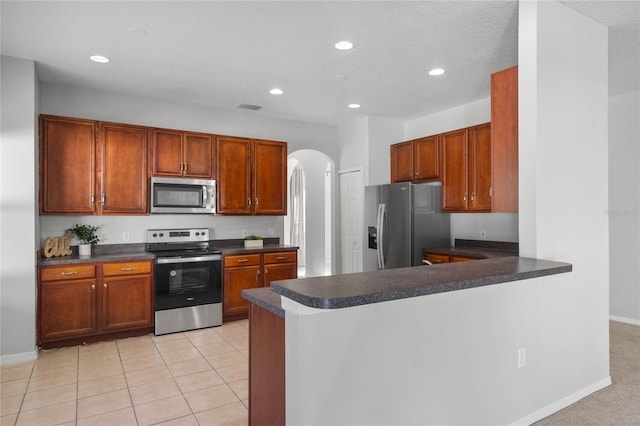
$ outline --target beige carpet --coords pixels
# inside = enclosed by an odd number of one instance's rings
[[[556,413],[534,424],[536,425],[613,425],[617,426],[640,425],[640,327],[610,320],[610,372],[612,380],[612,385],[587,397]]]

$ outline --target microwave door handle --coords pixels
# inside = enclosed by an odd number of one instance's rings
[[[207,186],[202,185],[203,199],[203,205],[206,205],[207,195],[208,195],[207,190]]]

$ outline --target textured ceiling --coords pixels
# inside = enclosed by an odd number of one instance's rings
[[[406,119],[469,102],[489,96],[489,74],[517,63],[517,1],[276,1],[181,1],[103,2],[95,1],[1,1],[1,54],[35,60],[40,81],[234,110],[240,103],[263,106],[262,110],[247,113],[329,124],[336,124],[361,115]],[[638,90],[638,6],[639,2],[565,2],[611,28],[611,93]],[[356,44],[354,49],[345,53],[333,49],[333,43],[346,39]],[[110,64],[96,64],[87,59],[92,53],[110,57]],[[437,65],[448,71],[441,77],[429,77],[426,72]],[[274,86],[285,90],[285,95],[273,96],[267,91]],[[360,110],[348,110],[347,103],[361,103]]]

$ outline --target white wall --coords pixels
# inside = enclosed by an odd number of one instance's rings
[[[368,144],[369,150],[368,167],[368,184],[371,185],[385,184],[390,182],[390,145],[395,143],[404,141],[404,126],[402,121],[387,119],[379,117],[370,117],[369,124],[369,140]]]
[[[610,313],[613,318],[631,323],[640,324],[640,249],[640,119],[640,91],[609,98],[609,209],[608,213],[610,238]]]
[[[5,365],[35,359],[36,283],[35,265],[37,245],[37,194],[36,187],[37,138],[36,127],[38,110],[37,91],[37,80],[34,61],[2,56],[0,60],[1,89],[0,154],[0,296],[0,364]]]
[[[42,84],[41,89],[41,113],[185,130],[287,141],[289,153],[304,148],[318,150],[334,161],[338,157],[337,127],[267,117],[256,111],[231,111],[187,105],[65,86]],[[143,217],[73,216],[41,216],[41,238],[63,234],[65,229],[78,222],[102,226],[101,233],[104,238],[103,243],[122,243],[122,232],[130,232],[130,242],[146,242],[144,231],[151,228],[184,227],[200,226],[213,228],[215,239],[241,238],[243,229],[256,234],[283,238],[284,226],[282,217],[239,217],[187,215],[156,215]]]
[[[312,310],[285,299],[287,356],[287,422],[296,424],[529,424],[611,383],[609,375],[608,316],[607,127],[607,29],[558,2],[520,2],[519,64],[520,72],[520,184],[527,197],[521,202],[519,219],[521,255],[573,263],[570,273],[467,290],[338,310]],[[518,348],[527,349],[527,366],[517,369]]]

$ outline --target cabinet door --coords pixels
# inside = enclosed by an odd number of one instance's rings
[[[254,194],[253,211],[256,214],[271,215],[286,215],[287,211],[287,205],[286,201],[287,191],[287,144],[283,142],[279,142],[256,140],[254,143],[254,151],[253,156],[254,160],[253,181]]]
[[[253,266],[224,268],[223,315],[248,314],[248,301],[241,297],[241,290],[255,288],[262,286],[260,270],[261,268],[258,264]]]
[[[414,162],[413,157],[413,142],[411,141],[391,145],[390,150],[391,167],[390,168],[391,175],[390,179],[392,183],[397,182],[409,181],[413,180],[413,166]]]
[[[214,177],[213,139],[212,135],[192,133],[184,133],[184,151],[183,160],[184,164],[183,168],[184,176],[211,179]]]
[[[120,124],[100,122],[100,130],[99,147],[101,168],[100,173],[100,192],[101,210],[102,214],[137,214],[142,215],[147,214],[148,208],[147,170],[148,136],[148,128]]]
[[[491,118],[492,172],[492,212],[518,212],[518,67],[516,66],[491,75]]]
[[[182,170],[182,132],[162,129],[154,129],[152,133],[151,142],[151,176],[161,176],[174,177],[181,176]]]
[[[491,176],[491,126],[488,122],[487,124],[476,126],[469,129],[469,211],[480,212],[491,212],[491,187],[492,183]]]
[[[414,175],[413,180],[418,181],[432,180],[440,178],[439,167],[439,151],[438,136],[432,136],[419,139],[413,142],[414,152]]]
[[[92,121],[42,115],[40,120],[40,214],[80,214],[91,215],[95,213],[95,183],[94,179],[96,123]]]
[[[289,279],[293,279],[297,278],[297,264],[293,263],[286,263],[282,264],[265,264],[264,271],[265,269],[264,286],[266,287],[270,287],[272,281],[275,281]]]
[[[223,214],[251,214],[251,204],[251,139],[218,136],[216,142],[217,176],[217,212]]]
[[[153,304],[152,299],[153,289],[152,280],[150,275],[105,277],[103,282],[102,319],[102,330],[107,331],[153,326]]]
[[[59,339],[89,335],[97,332],[95,307],[97,302],[96,279],[81,279],[79,280],[57,281],[44,282],[40,285],[39,298],[39,342],[51,341]]]
[[[468,211],[468,192],[467,188],[468,176],[468,133],[467,128],[440,135],[442,155],[441,157],[442,199],[442,210],[453,212]]]

